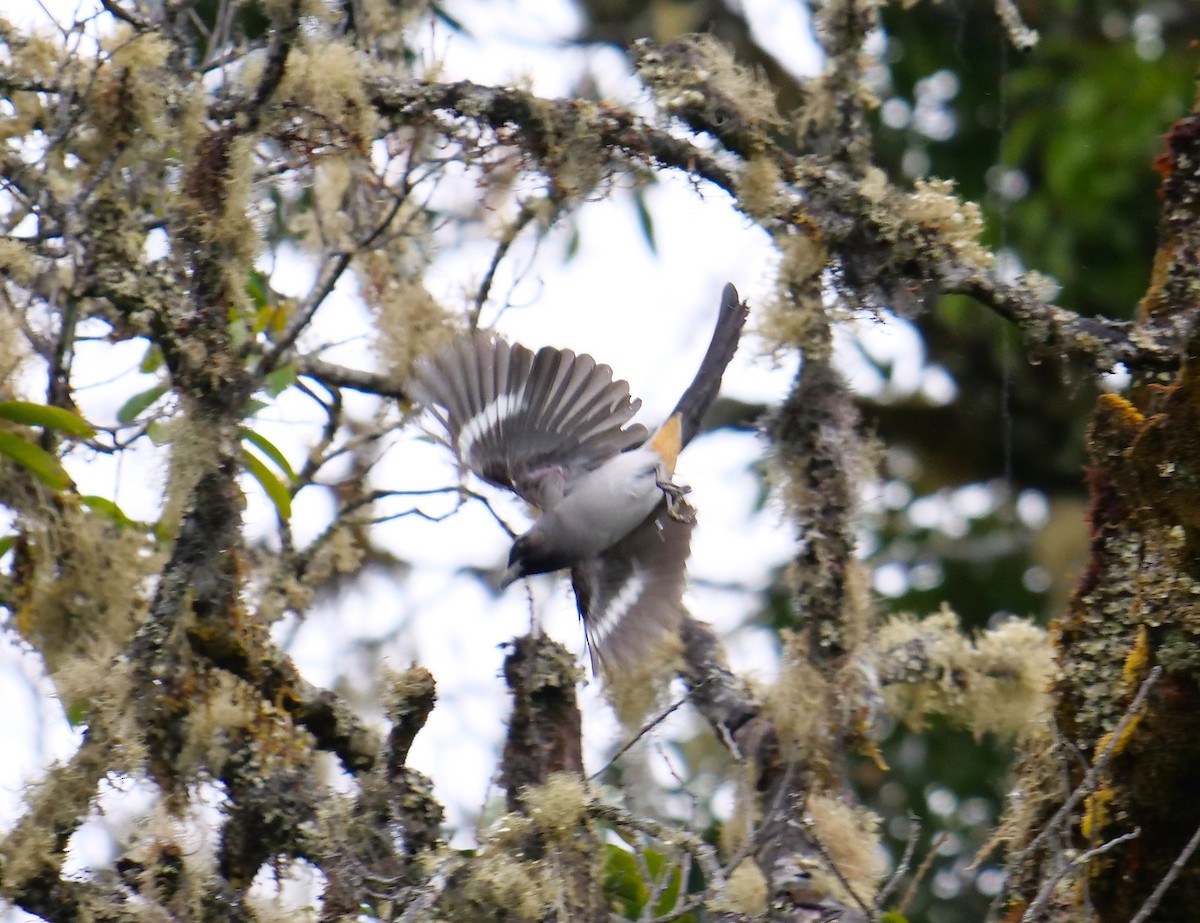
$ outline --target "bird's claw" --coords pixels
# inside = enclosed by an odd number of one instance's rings
[[[656,485],[662,490],[666,501],[667,511],[671,518],[679,522],[687,524],[694,524],[696,520],[695,510],[686,499],[686,495],[692,491],[690,486],[676,484],[668,480],[659,478]]]

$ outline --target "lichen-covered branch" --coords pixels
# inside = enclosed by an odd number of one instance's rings
[[[1189,331],[1187,317],[1176,315],[1140,322],[1077,314],[1052,304],[1054,286],[1048,280],[1032,272],[1012,282],[1002,280],[994,269],[947,263],[940,268],[938,275],[942,292],[968,295],[1016,325],[1032,357],[1076,356],[1086,361],[1098,372],[1109,371],[1122,364],[1132,371],[1143,372],[1166,371],[1178,367]]]

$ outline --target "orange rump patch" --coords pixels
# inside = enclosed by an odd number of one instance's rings
[[[673,475],[676,463],[681,447],[681,418],[680,414],[675,414],[664,423],[650,441],[650,447],[660,456],[668,476]]]

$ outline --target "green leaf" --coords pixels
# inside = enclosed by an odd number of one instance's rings
[[[168,444],[171,440],[171,434],[173,427],[164,424],[157,420],[150,420],[146,427],[146,433],[149,437],[154,445],[160,447]]]
[[[287,488],[267,467],[259,458],[248,450],[243,448],[242,459],[243,465],[253,478],[258,482],[274,505],[281,519],[287,522],[291,514],[291,498]]]
[[[168,382],[162,382],[152,387],[132,396],[126,400],[117,413],[117,419],[120,424],[127,424],[133,422],[138,416],[161,398],[169,390],[170,386]]]
[[[266,308],[270,303],[269,293],[270,291],[268,277],[262,272],[255,268],[251,268],[248,275],[246,290],[256,308]]]
[[[139,371],[145,374],[150,374],[155,372],[162,367],[164,360],[163,353],[157,344],[150,343],[139,365]]]
[[[649,896],[649,891],[642,877],[640,869],[632,853],[612,843],[605,845],[606,852],[603,890],[611,905],[620,913],[630,919],[637,919],[641,912]]]
[[[12,433],[0,431],[0,454],[5,455],[28,470],[49,487],[56,490],[62,490],[73,486],[73,481],[56,458],[38,446]]]
[[[0,418],[27,425],[33,425],[61,431],[82,438],[89,438],[95,435],[95,430],[75,412],[63,408],[30,402],[14,400],[0,402]]]
[[[639,221],[640,228],[651,253],[657,254],[654,223],[653,218],[646,203],[643,191],[639,189],[632,194]]]
[[[243,426],[238,429],[240,438],[252,444],[271,460],[287,477],[290,483],[296,479],[295,473],[283,453],[270,441],[259,433]]]
[[[0,557],[2,557],[10,551],[14,547],[17,537],[15,534],[11,534],[0,539]]]
[[[665,870],[665,874],[669,876],[668,882],[661,892],[655,908],[655,915],[662,916],[670,912],[676,905],[679,898],[682,881],[681,871],[676,865]],[[655,863],[650,862],[650,850],[647,850],[647,864],[656,880],[660,878],[664,872],[665,858],[660,854],[655,853],[659,861]]]
[[[87,721],[88,703],[84,700],[76,700],[69,705],[65,710],[66,717],[71,727],[79,727],[88,723]]]
[[[232,316],[227,325],[231,345],[236,349],[241,350],[251,338],[251,332],[243,318],[236,316]]]
[[[270,405],[266,402],[251,397],[247,402],[243,410],[242,418],[248,418],[252,417],[260,411]]]
[[[880,923],[908,923],[908,918],[902,913],[895,911],[885,911],[880,917]]]
[[[575,258],[579,251],[581,243],[581,237],[579,229],[577,225],[571,224],[570,233],[564,250],[563,261],[570,262]]]
[[[267,375],[264,380],[264,390],[273,398],[277,397],[296,381],[296,372],[294,367],[290,365],[282,365]]]
[[[153,534],[155,539],[160,545],[165,546],[174,540],[178,532],[179,524],[177,519],[168,520],[164,518],[158,520],[153,527]]]
[[[123,527],[136,525],[120,508],[113,500],[97,495],[84,495],[79,498],[80,502],[94,512],[104,515],[118,525]]]

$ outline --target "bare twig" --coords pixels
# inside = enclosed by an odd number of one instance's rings
[[[638,731],[615,752],[608,762],[589,777],[589,781],[593,781],[600,777],[610,768],[642,738],[690,700],[696,690],[690,689],[684,696],[677,700],[642,726]]]
[[[1096,755],[1083,778],[1060,807],[1028,844],[1009,860],[1010,865],[1020,865],[1053,834],[1059,831],[1070,819],[1072,813],[1085,796],[1091,793],[1098,783],[1100,774],[1107,766],[1130,724],[1141,711],[1152,689],[1161,677],[1163,670],[1160,665],[1154,667],[1142,682],[1137,692],[1101,750]],[[1002,888],[990,904],[986,919],[994,919],[1005,898],[1005,893]]]
[[[871,920],[875,918],[874,910],[860,897],[853,885],[842,871],[822,841],[812,817],[806,813],[802,813],[798,819],[800,824],[824,860],[827,867],[831,870],[842,886],[862,912],[866,920]]]
[[[1128,727],[1142,709],[1153,687],[1161,677],[1163,671],[1161,666],[1155,666],[1141,684],[1136,694],[1104,746],[1093,761],[1084,777],[1071,794],[1043,828],[1019,854],[1023,857],[1027,856],[1043,842],[1051,830],[1057,829],[1086,795],[1091,793],[1097,785],[1099,775],[1106,767]]]
[[[915,872],[913,879],[896,909],[902,914],[915,897],[920,884],[926,876],[934,861],[941,846],[949,837],[949,833],[943,831],[931,844],[928,852]]]
[[[1172,864],[1167,873],[1159,883],[1146,901],[1131,920],[1130,923],[1144,923],[1158,906],[1166,892],[1182,871],[1200,844],[1200,827],[1198,827]]]
[[[522,205],[518,215],[505,229],[503,234],[498,242],[491,261],[476,294],[470,316],[472,329],[477,327],[483,306],[487,300],[499,266],[513,243],[522,231],[540,211],[534,206],[532,201],[526,201]]]
[[[403,387],[388,376],[363,370],[350,368],[326,361],[314,355],[305,355],[294,358],[293,364],[298,374],[311,377],[333,387],[347,388],[356,391],[404,400],[409,397]]]
[[[1069,874],[1082,867],[1094,858],[1107,852],[1119,845],[1137,838],[1140,834],[1140,830],[1134,830],[1106,842],[1074,857],[1043,882],[1037,894],[1022,916],[1021,923],[1034,923],[1050,901],[1059,882]]]
[[[139,31],[146,31],[152,28],[150,21],[139,15],[123,8],[114,0],[100,0],[102,6],[108,13],[132,26]]]
[[[355,254],[371,247],[386,230],[395,218],[407,197],[410,187],[407,179],[412,169],[412,153],[402,184],[402,193],[397,194],[387,213],[365,237],[350,251],[336,252],[324,262],[317,282],[273,348],[261,358],[254,379],[260,379],[279,365],[330,294],[350,264]]]
[[[263,356],[253,377],[255,384],[276,367],[310,323],[318,310],[332,291],[352,260],[353,253],[342,251],[327,257],[323,263],[316,283],[271,351]]]
[[[910,830],[903,854],[893,874],[876,895],[875,902],[875,910],[880,910],[908,872],[921,833],[920,820],[914,815],[910,815]]]

